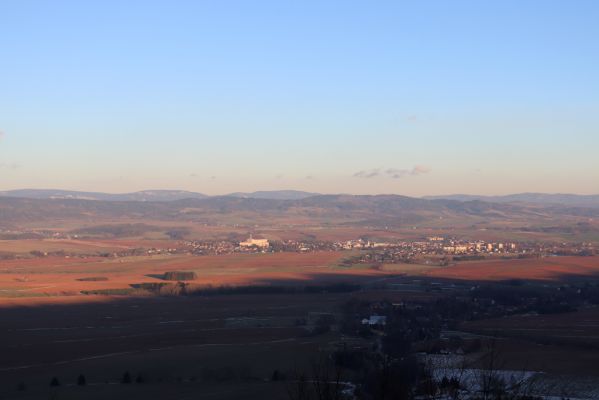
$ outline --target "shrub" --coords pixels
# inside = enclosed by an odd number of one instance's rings
[[[76,279],[78,281],[108,281],[108,278],[106,277],[85,277]]]
[[[123,296],[132,295],[135,291],[131,288],[115,288],[113,289],[108,289],[86,290],[82,290],[81,293],[87,295],[118,295]]]
[[[164,280],[175,281],[182,281],[193,280],[197,279],[197,275],[195,272],[191,271],[169,271],[164,274]]]
[[[271,381],[284,381],[286,378],[286,376],[277,369],[275,369],[272,374],[271,379]]]
[[[123,375],[121,381],[122,384],[130,384],[132,381],[130,373],[127,370]]]

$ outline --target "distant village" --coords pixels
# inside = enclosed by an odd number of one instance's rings
[[[415,241],[372,241],[365,239],[332,242],[315,240],[307,241],[288,240],[284,241],[272,241],[265,239],[256,239],[251,236],[246,240],[238,243],[223,241],[210,242],[198,241],[186,241],[183,245],[191,250],[191,254],[219,254],[237,252],[247,253],[284,252],[342,251],[361,250],[358,254],[362,254],[370,262],[405,262],[411,259],[427,256],[450,256],[454,259],[461,260],[484,258],[491,256],[515,256],[576,255],[584,256],[597,254],[597,248],[591,243],[500,242],[490,242],[481,240],[471,241],[435,236]]]
[[[53,256],[76,257],[94,256],[115,257],[167,254],[210,255],[219,255],[237,253],[267,253],[290,252],[347,251],[353,253],[349,260],[353,263],[403,263],[420,262],[444,264],[454,261],[476,260],[490,258],[523,258],[561,255],[588,256],[599,254],[596,244],[584,242],[579,243],[527,241],[504,241],[466,240],[453,237],[431,236],[416,240],[381,241],[364,238],[342,241],[304,240],[273,240],[262,237],[255,237],[251,234],[243,241],[225,240],[181,240],[173,241],[171,246],[163,248],[131,248],[109,253],[102,252],[91,254],[71,253],[60,250],[52,252],[31,251],[28,256],[38,257]],[[9,240],[10,235],[17,235],[21,239],[25,238],[70,239],[84,240],[87,238],[56,232],[47,231],[25,232],[4,231],[0,233]],[[0,253],[0,259],[23,258],[22,254]]]

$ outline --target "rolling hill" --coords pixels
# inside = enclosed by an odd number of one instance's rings
[[[204,198],[208,196],[200,193],[186,191],[172,190],[148,190],[130,193],[115,194],[96,192],[88,192],[46,189],[22,189],[20,190],[13,190],[0,192],[0,197],[11,197],[35,199],[69,199],[86,200],[109,201],[170,201],[188,198]]]
[[[268,223],[291,224],[347,224],[375,226],[399,226],[440,220],[471,224],[488,221],[501,221],[505,222],[543,220],[551,222],[558,217],[592,218],[599,217],[599,209],[553,205],[544,206],[524,204],[487,202],[478,200],[466,201],[439,199],[425,199],[394,195],[317,195],[297,200],[285,200],[226,196],[195,198],[186,198],[169,201],[141,201],[93,200],[73,198],[32,198],[0,197],[0,226],[10,226],[24,222],[67,220],[88,220],[99,221],[112,219],[182,221],[208,223],[230,223],[234,220],[242,223],[263,225]]]
[[[599,207],[599,195],[556,194],[536,193],[522,193],[499,196],[493,196],[471,195],[459,194],[440,196],[427,196],[422,198],[429,199],[444,199],[460,201],[472,201],[477,200],[498,203],[524,203],[550,205],[561,205],[577,207]]]

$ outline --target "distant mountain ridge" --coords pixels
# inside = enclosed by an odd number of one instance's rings
[[[462,201],[472,201],[476,200],[497,203],[526,203],[548,205],[562,205],[576,207],[599,207],[599,195],[554,194],[540,193],[520,193],[510,195],[492,196],[474,195],[458,194],[438,196],[425,196],[422,198],[431,200],[440,199]]]
[[[0,191],[0,197],[39,199],[67,199],[84,200],[162,202],[192,199],[227,198],[275,200],[303,200],[315,197],[322,201],[328,198],[357,198],[361,196],[341,195],[323,195],[318,193],[295,190],[281,190],[246,192],[236,192],[224,195],[211,196],[196,192],[177,190],[146,190],[137,192],[116,194],[97,192],[92,192],[46,189],[22,189],[18,190]],[[460,202],[483,202],[504,204],[509,203],[522,203],[542,205],[559,205],[572,207],[599,208],[599,195],[554,194],[536,193],[521,193],[508,195],[493,196],[458,194],[433,196],[425,196],[419,199],[430,200],[450,200]],[[362,197],[384,198],[384,195]],[[396,196],[396,198],[410,198],[405,196]]]
[[[175,190],[148,190],[130,193],[114,194],[98,192],[90,192],[46,189],[22,189],[20,190],[13,190],[0,192],[0,197],[15,197],[33,199],[64,199],[87,200],[110,201],[170,201],[190,198],[199,199],[209,197],[203,194],[194,192]]]
[[[314,193],[294,190],[281,190],[231,193],[224,196],[210,196],[196,192],[177,190],[146,190],[137,192],[116,194],[97,192],[92,192],[46,189],[20,189],[0,192],[0,197],[14,197],[34,199],[67,199],[90,200],[115,201],[171,201],[187,199],[202,199],[210,197],[228,197],[281,200],[298,200],[318,195],[318,193]]]
[[[243,192],[237,192],[226,195],[232,197],[247,198],[263,199],[286,200],[299,200],[310,197],[321,195],[318,193],[309,192],[294,190],[275,190],[271,191],[259,191],[247,193]]]
[[[205,196],[201,198],[190,198],[187,192],[161,193],[154,191],[146,191],[141,194],[112,195],[119,196],[124,200],[94,200],[78,198],[28,198],[5,195],[0,197],[0,226],[10,227],[21,222],[73,219],[92,221],[111,220],[123,218],[138,220],[194,221],[206,224],[230,223],[232,217],[236,224],[254,224],[258,221],[274,221],[281,224],[312,224],[316,225],[345,224],[375,227],[412,225],[432,221],[436,225],[443,221],[457,221],[471,225],[484,221],[521,221],[527,223],[532,220],[542,220],[555,223],[556,217],[599,218],[599,208],[517,203],[497,203],[478,200],[464,201],[441,199],[426,199],[395,195],[319,195],[292,200],[226,196]],[[70,193],[51,191],[45,195],[74,196]],[[94,194],[76,192],[75,196],[98,196]],[[185,197],[169,201],[155,199],[173,199],[178,196]],[[132,196],[142,200],[130,200]],[[43,194],[35,192],[39,197]]]

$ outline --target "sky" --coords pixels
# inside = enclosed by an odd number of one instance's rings
[[[176,1],[122,1],[0,0],[0,189],[45,188],[113,192],[128,192],[147,189],[179,189],[214,194],[242,191],[292,189],[329,193],[428,195],[456,193],[501,194],[524,192],[599,194],[599,2],[594,0],[400,1]]]

